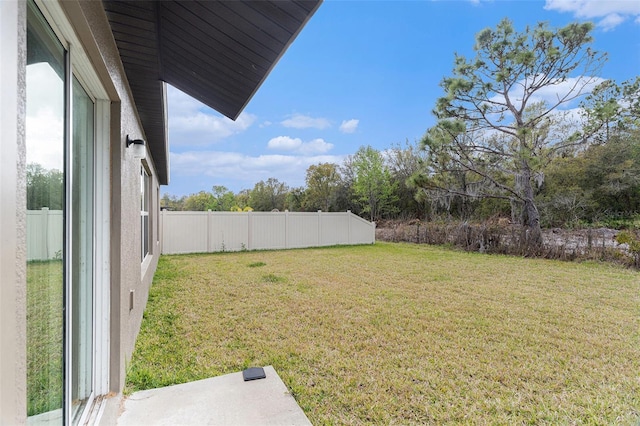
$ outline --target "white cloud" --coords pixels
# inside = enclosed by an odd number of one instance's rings
[[[610,30],[624,21],[628,18],[634,18],[637,24],[640,17],[640,2],[631,0],[547,0],[544,6],[545,10],[554,10],[560,12],[564,12],[573,13],[574,17],[582,19],[601,19],[598,23],[605,31]]]
[[[181,115],[189,115],[195,113],[205,105],[181,91],[167,84],[167,101],[169,110],[174,114]]]
[[[27,162],[40,164],[44,169],[52,169],[63,170],[64,123],[63,86],[62,81],[48,63],[38,63],[27,66],[27,81],[26,140]]]
[[[269,149],[279,150],[290,151],[294,150],[298,148],[302,145],[302,140],[298,138],[293,138],[286,136],[279,136],[269,140],[268,145],[267,145]]]
[[[176,153],[172,152],[170,160],[172,169],[172,177],[181,178],[197,176],[209,177],[212,181],[228,179],[232,175],[234,181],[243,184],[247,188],[252,188],[256,182],[274,177],[290,186],[303,186],[307,168],[311,165],[324,162],[339,163],[343,161],[343,156],[321,155],[261,155],[253,156],[236,152],[208,151],[188,151],[190,152]],[[171,186],[167,190],[171,192]]]
[[[221,115],[215,111],[173,87],[168,86],[169,130],[170,144],[174,146],[197,146],[206,145],[218,142],[227,137],[246,131],[257,119],[255,115],[248,113],[243,113],[234,121]]]
[[[307,128],[324,129],[330,127],[331,123],[327,119],[323,118],[316,118],[301,114],[295,114],[290,117],[282,121],[281,123],[284,127],[291,128],[303,129]]]
[[[605,31],[611,30],[623,22],[626,18],[616,13],[613,13],[608,15],[604,18],[598,23]]]
[[[543,100],[551,104],[555,104],[560,99],[571,91],[580,88],[580,93],[583,96],[589,93],[599,84],[605,80],[599,77],[571,77],[562,82],[559,82],[553,85],[549,85],[540,89],[536,94],[536,100]],[[563,106],[567,107],[572,103],[568,103]]]
[[[235,122],[225,117],[213,115],[213,113],[198,112],[188,116],[180,116],[170,115],[169,120],[170,141],[171,145],[190,146],[208,144],[217,142],[234,134],[242,133],[252,125],[256,118],[256,116],[246,113],[242,113]]]
[[[37,115],[27,115],[26,120],[26,137],[27,159],[27,163],[37,163],[46,169],[52,169],[63,170],[63,131],[64,127],[62,117],[49,109],[43,108],[38,111]]]
[[[544,101],[550,106],[555,105],[562,96],[566,95],[571,88],[582,87],[582,96],[570,102],[565,103],[559,106],[548,115],[557,123],[563,123],[563,125],[554,127],[552,134],[548,135],[549,140],[561,140],[576,131],[582,128],[583,122],[582,110],[579,106],[579,101],[583,99],[583,96],[589,93],[600,83],[605,80],[601,78],[585,78],[582,82],[580,77],[573,77],[566,80],[555,85],[550,85],[541,89],[532,97],[528,100],[528,105],[538,102]],[[506,114],[501,121],[498,113],[488,115],[493,123],[507,126],[512,124],[513,117],[509,114]],[[514,90],[509,93],[510,99],[516,108],[520,110],[522,99],[522,94]],[[491,98],[498,102],[504,103],[504,99],[498,96]],[[485,133],[486,137],[497,133],[497,131],[490,131]],[[516,87],[523,87],[522,81]]]
[[[322,138],[318,138],[311,141],[304,143],[297,151],[304,155],[319,154],[326,153],[332,149],[334,145],[325,141]]]
[[[351,119],[349,120],[344,120],[341,124],[339,128],[340,131],[344,133],[353,133],[356,131],[359,124],[359,120],[357,119]]]
[[[598,77],[571,77],[561,82],[543,87],[536,92],[528,101],[528,106],[535,102],[546,101],[550,106],[554,105],[571,91],[574,90],[574,95],[580,91],[582,97],[589,93],[599,84],[605,80]],[[519,109],[523,98],[523,93],[513,89],[509,94],[511,102]],[[513,86],[523,89],[531,84],[522,81]],[[504,99],[499,95],[490,99],[504,103]],[[563,105],[564,109],[576,104],[573,102],[568,102]]]
[[[332,149],[334,145],[325,141],[321,137],[304,143],[300,138],[292,138],[288,136],[278,136],[268,141],[267,148],[274,150],[289,151],[294,153],[298,153],[303,155],[320,154],[326,153]]]

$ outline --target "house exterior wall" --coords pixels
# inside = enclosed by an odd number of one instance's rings
[[[110,390],[117,393],[121,391],[124,385],[126,366],[131,356],[140,327],[148,293],[160,254],[155,226],[150,226],[151,238],[150,254],[141,264],[140,255],[141,237],[140,214],[140,175],[141,159],[135,156],[135,151],[125,145],[126,137],[146,139],[138,117],[126,77],[112,33],[101,2],[66,1],[61,4],[77,26],[76,31],[87,41],[85,49],[98,69],[96,71],[113,86],[111,113],[111,290],[110,376],[109,385]],[[148,150],[144,162],[150,173],[152,189],[159,187],[154,164]],[[154,223],[158,218],[159,206],[155,196],[156,190],[151,190],[150,222]],[[133,309],[130,309],[130,292],[133,292]]]
[[[125,147],[126,136],[145,138],[106,15],[99,1],[64,0],[58,3],[81,44],[71,46],[72,52],[82,50],[87,56],[108,96],[110,114],[108,203],[110,212],[109,261],[110,301],[109,305],[110,331],[100,343],[109,345],[109,373],[108,388],[102,388],[101,392],[111,391],[120,393],[124,385],[125,368],[134,348],[149,290],[160,253],[157,222],[159,218],[158,182],[154,163],[148,151],[144,163],[150,173],[150,255],[141,263],[140,188],[140,168],[143,160],[135,156],[133,149]],[[26,0],[2,0],[0,4],[0,104],[0,242],[0,358],[0,424],[26,424],[26,264],[26,149],[25,144],[26,106]],[[129,307],[130,291],[134,294],[133,309]]]
[[[26,5],[23,1],[0,1],[0,94],[0,179],[0,263],[0,349],[0,424],[20,424],[26,422],[26,238],[25,234],[26,209],[25,130],[25,111],[26,93],[25,78],[26,56]]]

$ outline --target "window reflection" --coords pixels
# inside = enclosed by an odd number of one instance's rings
[[[94,324],[94,177],[95,109],[93,100],[77,78],[67,79],[67,54],[33,1],[28,1],[27,40],[26,100],[27,192],[27,370],[28,424],[79,424],[93,396]],[[66,118],[70,118],[71,128],[65,129]],[[69,88],[73,99],[64,99]]]
[[[72,322],[71,339],[71,395],[73,424],[77,424],[92,393],[93,317],[93,256],[94,214],[93,210],[94,196],[94,169],[93,165],[94,151],[94,103],[75,77],[72,86],[73,100],[72,177],[71,232],[72,236],[71,257]]]
[[[61,424],[62,420],[63,388],[63,282],[64,164],[64,50],[34,5],[29,2],[27,26],[27,67],[26,71],[27,107],[26,124],[27,188],[27,406],[30,422]]]
[[[149,204],[150,188],[150,177],[144,166],[141,166],[141,261],[144,261],[145,257],[149,254],[149,240],[150,236],[149,231]]]

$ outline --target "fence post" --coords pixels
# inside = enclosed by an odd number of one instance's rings
[[[322,210],[318,210],[318,246],[322,246]]]
[[[349,210],[348,209],[346,213],[347,218],[348,228],[348,243],[349,245],[352,244],[352,229],[351,224],[352,220],[351,211]]]
[[[206,228],[207,248],[207,252],[210,252],[209,253],[213,251],[211,245],[211,235],[210,235],[212,226],[211,228],[212,213],[211,209],[207,209],[206,224]]]
[[[159,237],[160,243],[160,254],[163,254],[164,246],[164,236],[165,228],[164,230],[165,222],[165,212],[166,210],[161,209],[159,218],[160,222],[160,233]]]
[[[248,218],[247,222],[248,224],[247,247],[248,250],[252,250],[252,229],[253,225],[252,223],[253,219],[251,210],[246,213],[248,214]]]
[[[41,245],[42,249],[40,254],[39,252],[37,259],[47,260],[51,259],[50,253],[49,240],[50,240],[49,235],[49,207],[42,207],[41,212],[42,234],[42,243]]]
[[[285,249],[288,249],[290,244],[289,243],[289,238],[290,232],[289,228],[290,224],[289,219],[289,213],[288,209],[285,209]]]

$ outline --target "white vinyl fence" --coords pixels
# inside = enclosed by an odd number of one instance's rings
[[[27,261],[61,259],[63,246],[63,216],[61,210],[49,210],[47,207],[40,210],[27,210]]]
[[[263,212],[203,212],[161,211],[162,237],[162,254],[169,254],[272,249],[282,249],[338,245],[371,244],[375,243],[375,223],[369,222],[349,212],[341,213]]]

